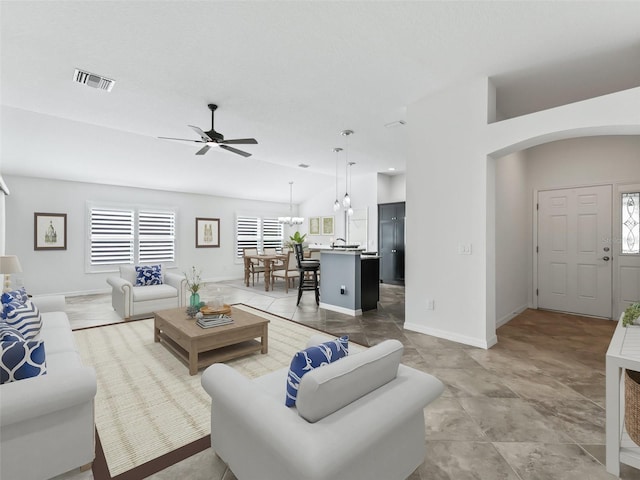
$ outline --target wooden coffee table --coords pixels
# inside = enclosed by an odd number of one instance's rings
[[[205,329],[198,326],[195,319],[189,318],[186,313],[186,307],[154,312],[154,342],[160,342],[188,365],[190,375],[195,375],[199,368],[205,367],[217,362],[221,362],[259,351],[263,354],[268,353],[268,326],[269,320],[233,307],[230,315],[235,321],[231,324]],[[260,337],[260,341],[255,340]]]

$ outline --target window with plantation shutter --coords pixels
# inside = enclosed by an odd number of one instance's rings
[[[144,211],[140,210],[138,214],[138,263],[171,262],[175,261],[175,213],[171,212],[153,211]]]
[[[243,248],[257,248],[259,252],[266,248],[272,247],[281,251],[283,246],[283,226],[278,222],[277,218],[265,218],[249,216],[237,216],[236,221],[236,257],[241,258],[243,255]]]
[[[145,264],[158,263],[169,264],[175,262],[176,222],[176,215],[174,211],[132,207],[133,208],[106,208],[88,205],[89,240],[88,245],[88,271],[113,271],[118,265],[129,264]]]
[[[90,214],[90,265],[105,265],[128,264],[133,263],[134,259],[134,210],[112,210],[93,208]]]

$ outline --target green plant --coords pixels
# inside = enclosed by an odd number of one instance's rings
[[[295,244],[297,243],[302,244],[306,238],[307,234],[305,234],[301,235],[299,231],[296,231],[293,236],[289,236],[289,241],[286,241],[285,244],[290,250],[293,250]]]
[[[634,303],[625,310],[623,320],[623,326],[626,327],[629,325],[632,325],[637,318],[640,317],[640,303]]]
[[[197,293],[199,291],[201,280],[200,271],[196,270],[195,266],[193,266],[190,273],[184,273],[187,284],[188,289],[193,293]]]

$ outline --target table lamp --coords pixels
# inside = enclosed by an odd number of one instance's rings
[[[11,285],[10,274],[22,272],[21,266],[17,256],[13,255],[8,255],[4,256],[0,256],[0,274],[4,274],[4,287],[3,291],[11,291]]]

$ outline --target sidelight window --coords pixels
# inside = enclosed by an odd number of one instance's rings
[[[640,254],[640,192],[622,193],[622,236],[621,241],[623,254]]]

